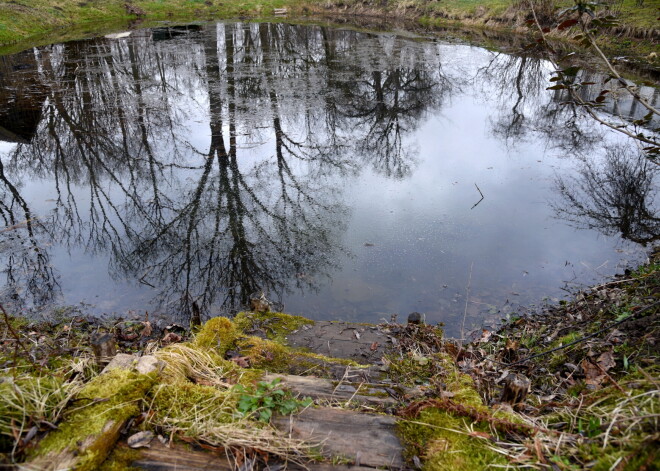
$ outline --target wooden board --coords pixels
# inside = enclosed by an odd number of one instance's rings
[[[320,399],[337,401],[342,403],[350,400],[365,404],[388,406],[395,406],[397,402],[387,391],[383,385],[368,385],[362,384],[362,389],[368,388],[365,393],[358,395],[356,391],[360,388],[361,383],[338,382],[316,377],[273,374],[265,374],[264,381],[271,382],[277,378],[281,379],[284,386],[303,396],[308,396],[314,399]]]
[[[227,457],[218,456],[210,452],[190,450],[187,450],[184,446],[175,444],[170,448],[164,445],[159,440],[154,439],[149,448],[142,448],[139,450],[142,456],[130,465],[150,471],[228,471],[233,470]]]
[[[302,439],[313,443],[322,442],[322,453],[328,457],[342,457],[350,460],[359,466],[373,467],[398,468],[402,467],[404,463],[402,457],[402,446],[394,431],[396,419],[390,416],[371,414],[366,414],[347,410],[328,408],[322,408],[314,409],[310,408],[297,415],[289,417],[282,417],[274,419],[274,425],[281,430],[290,434],[293,438]]]
[[[155,439],[150,448],[143,448],[139,450],[142,456],[137,460],[132,462],[130,466],[149,471],[227,471],[232,470],[228,459],[205,450],[190,450],[180,444],[174,444],[169,448]],[[335,465],[326,463],[309,463],[304,467],[293,464],[276,463],[268,463],[273,470],[277,469],[295,471],[373,471],[373,468],[361,466]],[[258,464],[254,469],[268,469]],[[126,447],[126,443],[121,443],[120,447]]]

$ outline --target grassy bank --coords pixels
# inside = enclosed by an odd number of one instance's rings
[[[327,0],[320,2],[309,0],[133,0],[129,2],[122,0],[13,0],[0,3],[0,46],[19,43],[38,42],[40,38],[48,37],[58,41],[66,31],[65,39],[80,37],[91,32],[101,32],[115,25],[115,30],[120,24],[124,27],[132,21],[148,22],[167,21],[198,21],[229,18],[255,17],[266,18],[273,16],[275,9],[286,8],[291,16],[328,14],[335,15],[373,16],[391,19],[406,19],[427,27],[463,25],[494,29],[517,30],[526,29],[525,22],[531,18],[529,3],[517,0],[445,0],[439,1],[417,0]],[[636,0],[614,0],[605,8],[600,10],[601,14],[612,14],[618,18],[620,24],[612,30],[608,42],[614,47],[629,52],[639,47],[641,54],[652,49],[660,33],[657,26],[658,7],[651,2],[643,2],[640,6]],[[574,4],[568,0],[534,0],[540,18],[549,24],[556,19],[556,10]]]
[[[223,18],[233,18],[247,16],[271,16],[275,8],[281,8],[296,2],[288,0],[232,0],[228,1],[214,0],[136,0],[129,2],[122,0],[15,0],[0,2],[0,45],[22,42],[31,38],[38,38],[48,34],[56,34],[67,28],[88,29],[95,27],[100,28],[109,23],[126,23],[132,20],[167,21],[199,21]]]

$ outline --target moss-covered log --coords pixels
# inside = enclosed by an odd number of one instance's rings
[[[140,413],[139,403],[156,381],[158,373],[142,374],[126,369],[115,368],[99,376],[86,385],[77,396],[73,405],[58,429],[45,437],[34,452],[25,467],[30,470],[51,471],[70,469],[84,471],[97,469],[114,446],[126,421]]]

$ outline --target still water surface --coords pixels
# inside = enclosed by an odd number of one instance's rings
[[[287,310],[314,318],[375,322],[419,310],[432,322],[445,322],[449,334],[458,335],[464,314],[467,328],[497,321],[515,308],[562,296],[563,288],[603,279],[643,256],[643,244],[658,238],[659,226],[654,200],[657,186],[655,169],[636,157],[633,145],[594,124],[569,105],[561,91],[545,91],[552,70],[544,60],[496,53],[472,46],[315,26],[223,23],[204,26],[134,31],[128,37],[100,38],[42,47],[0,59],[0,214],[4,228],[0,232],[1,298],[13,312],[49,311],[54,306],[84,303],[87,311],[118,315],[145,311],[186,319],[194,301],[207,316],[236,312],[251,293],[263,291]],[[604,111],[637,116],[633,103],[610,101]],[[644,94],[658,101],[658,90],[643,88]]]

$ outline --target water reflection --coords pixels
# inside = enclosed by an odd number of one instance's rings
[[[5,100],[4,113],[38,111],[44,115],[37,125],[19,123],[23,138],[6,160],[16,179],[53,178],[57,195],[53,209],[42,223],[56,240],[70,251],[82,246],[87,253],[108,253],[110,271],[114,279],[134,278],[156,290],[158,304],[188,316],[193,301],[206,312],[215,303],[218,310],[237,310],[252,292],[263,290],[278,296],[294,288],[313,289],[335,264],[347,211],[336,183],[339,176],[355,173],[361,164],[351,157],[355,153],[384,175],[402,178],[409,174],[415,153],[402,139],[426,110],[439,104],[443,95],[434,61],[428,62],[422,47],[408,50],[404,41],[390,39],[356,54],[354,62],[337,61],[337,57],[360,43],[361,34],[320,28],[301,28],[288,25],[235,25],[220,25],[204,32],[186,31],[185,47],[160,46],[161,32],[137,32],[127,41],[96,40],[58,45],[24,54],[18,58],[31,64],[6,77],[14,83],[26,75],[40,84],[38,95],[30,87],[15,91],[24,101],[44,107],[26,107],[21,100]],[[41,305],[53,299],[44,295],[57,285],[42,280],[40,296],[29,290],[23,303]],[[52,269],[43,270],[46,258],[24,272],[53,278]],[[209,130],[203,134],[194,117],[207,115]],[[8,270],[10,284],[19,283]],[[257,153],[257,163],[245,164]],[[47,257],[47,249],[39,249],[40,257]],[[2,174],[6,188],[14,188]],[[25,205],[25,220],[32,220]]]
[[[299,312],[315,316],[375,321],[391,312],[425,310],[433,322],[455,318],[470,261],[479,256],[468,317],[480,320],[485,309],[494,316],[520,283],[519,276],[540,258],[538,244],[556,250],[549,237],[569,237],[565,229],[543,234],[545,211],[529,219],[552,169],[520,174],[516,158],[496,150],[494,142],[547,158],[538,141],[565,153],[585,153],[604,137],[558,94],[544,92],[549,69],[540,59],[492,54],[482,50],[327,28],[262,23],[135,31],[123,39],[100,38],[45,47],[0,59],[0,137],[2,141],[0,210],[6,227],[0,234],[6,283],[3,296],[15,310],[37,308],[99,294],[98,311],[148,307],[188,318],[194,305],[210,316],[239,310],[250,294],[262,290]],[[561,211],[590,229],[603,206],[579,196]],[[645,223],[623,234],[634,242],[651,241],[658,226],[650,208]],[[515,183],[499,189],[485,172],[496,163]],[[532,277],[537,288],[558,285],[565,273],[556,271],[549,277],[538,270]],[[487,198],[472,213],[477,179]],[[451,128],[468,108],[472,114],[458,133]],[[587,236],[574,242],[576,254],[592,240]],[[593,248],[594,261],[612,246]],[[571,182],[558,188],[563,195],[572,195]],[[631,213],[637,221],[644,215],[639,208]],[[478,135],[485,122],[488,138]]]
[[[656,204],[658,167],[649,161],[643,154],[633,152],[620,146],[614,146],[608,149],[603,163],[597,163],[590,159],[586,160],[575,177],[558,177],[556,181],[557,190],[562,199],[554,207],[557,217],[567,220],[580,228],[596,229],[606,235],[620,234],[622,238],[646,245],[660,239],[660,220]]]

